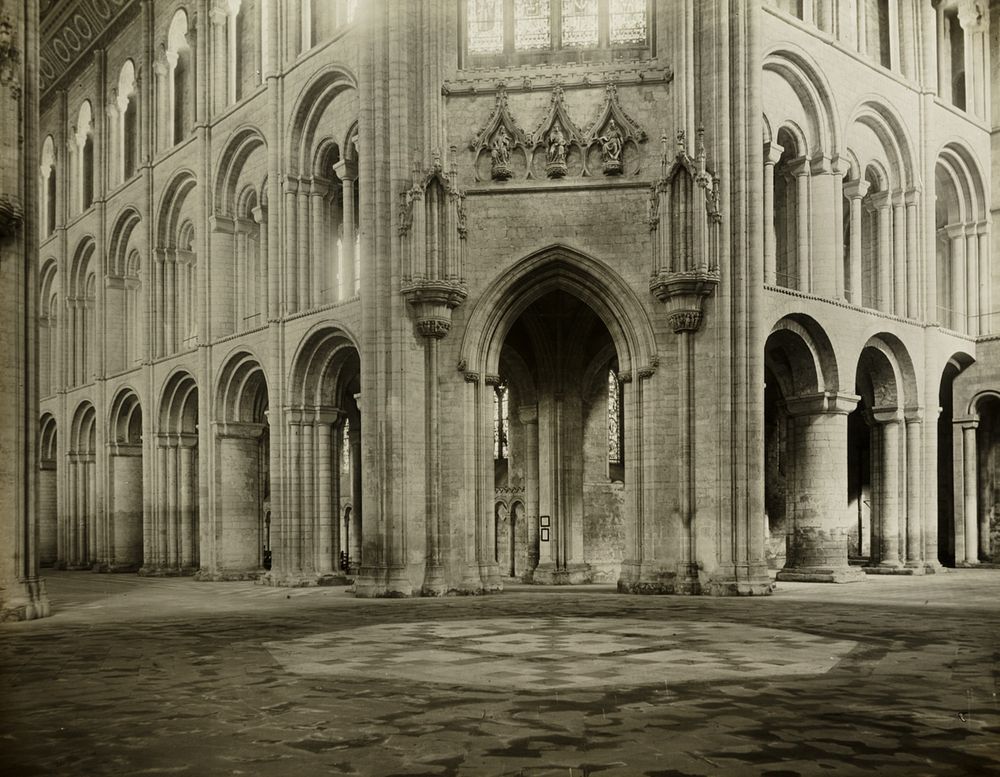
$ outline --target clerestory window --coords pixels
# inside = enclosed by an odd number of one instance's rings
[[[646,56],[651,54],[651,0],[460,0],[464,19],[466,65],[524,64],[555,61],[588,61]]]

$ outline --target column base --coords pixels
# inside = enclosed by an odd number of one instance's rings
[[[119,563],[117,564],[111,564],[104,566],[100,571],[113,574],[128,573],[137,573],[141,569],[141,565],[137,563]]]
[[[897,564],[887,564],[883,563],[876,566],[864,566],[863,570],[865,574],[874,575],[889,575],[910,576],[923,574],[923,569],[917,570],[916,568],[906,567]]]
[[[200,570],[196,567],[172,567],[150,566],[143,566],[138,569],[136,573],[140,576],[149,577],[170,577],[191,576],[196,577],[200,574]]]
[[[925,561],[924,566],[925,574],[934,574],[947,572],[947,569],[936,559],[932,561]]]
[[[3,584],[0,588],[3,592],[0,598],[0,622],[7,622],[31,620],[47,617],[51,614],[51,610],[44,583],[40,578],[25,579]]]
[[[652,595],[671,595],[679,593],[678,586],[678,569],[672,565],[643,562],[629,561],[622,564],[621,572],[617,585],[618,592],[625,594]]]
[[[701,593],[711,596],[764,596],[773,594],[775,585],[771,579],[764,564],[750,566],[743,565],[724,570],[720,570],[706,576],[702,583]]]
[[[354,593],[357,598],[409,598],[413,593],[412,585],[403,568],[367,567],[363,565],[354,583]]]
[[[865,573],[860,568],[848,566],[840,567],[812,567],[803,566],[799,567],[784,568],[777,573],[776,578],[777,582],[812,582],[835,583],[853,583],[865,580]]]
[[[286,587],[291,588],[300,587],[347,586],[348,582],[345,576],[331,573],[303,573],[299,574],[291,573],[287,574],[268,572],[257,578],[256,583],[273,587]]]
[[[956,561],[954,566],[957,568],[976,568],[981,566],[981,564],[978,560],[974,561],[963,560],[961,561]]]
[[[499,573],[499,566],[495,563],[479,565],[479,574],[483,590],[488,593],[502,591],[503,587],[502,580]]]
[[[266,573],[260,569],[228,570],[210,570],[200,569],[194,576],[196,581],[203,582],[222,582],[245,581],[256,581]]]
[[[442,596],[448,593],[448,587],[444,579],[443,570],[440,564],[428,564],[426,565],[424,578],[419,595],[426,597],[437,597]]]
[[[549,585],[564,585],[585,584],[590,582],[591,577],[589,564],[583,563],[571,563],[564,567],[557,567],[554,562],[545,562],[535,568],[532,582],[536,584]]]
[[[904,568],[913,570],[913,575],[922,575],[926,574],[926,564],[922,561],[908,561],[904,564]]]

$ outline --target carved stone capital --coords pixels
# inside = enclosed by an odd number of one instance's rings
[[[719,282],[719,273],[706,270],[694,270],[683,272],[661,271],[650,280],[650,290],[660,301],[666,303],[669,323],[675,333],[699,330],[702,321],[704,299],[713,293]]]
[[[419,333],[426,338],[442,339],[450,332],[451,323],[449,319],[437,318],[420,318],[417,322],[417,328]]]

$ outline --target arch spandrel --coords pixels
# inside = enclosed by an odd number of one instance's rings
[[[556,244],[539,250],[518,261],[491,282],[475,304],[465,327],[460,350],[461,368],[469,373],[497,374],[502,346],[510,327],[531,304],[552,291],[562,290],[576,297],[591,307],[611,333],[623,372],[640,371],[651,374],[658,364],[655,335],[647,312],[632,287],[606,264],[567,246]]]

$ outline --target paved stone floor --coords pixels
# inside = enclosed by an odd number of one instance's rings
[[[1000,775],[1000,570],[963,570],[922,578],[874,577],[855,585],[780,584],[774,597],[747,599],[622,596],[605,587],[553,588],[514,586],[500,596],[431,600],[356,600],[342,588],[284,590],[229,583],[61,572],[45,574],[55,613],[52,619],[0,627],[0,775],[282,775],[507,775],[529,777],[736,775]]]

